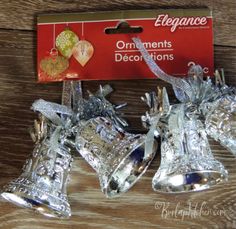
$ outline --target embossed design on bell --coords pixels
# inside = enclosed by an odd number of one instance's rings
[[[153,188],[155,191],[168,192],[178,192],[197,191],[206,189],[222,181],[227,179],[228,174],[223,165],[215,159],[211,151],[205,131],[201,122],[199,121],[185,116],[183,112],[183,107],[179,106],[173,107],[168,119],[168,123],[161,136],[161,164],[157,172],[153,178]]]
[[[78,151],[93,168],[97,172],[102,190],[107,197],[115,197],[129,190],[138,180],[144,173],[151,162],[155,154],[157,147],[155,143],[151,152],[145,153],[145,135],[135,134],[131,134],[126,132],[120,128],[117,128],[109,118],[99,117],[89,120],[77,129],[76,143],[76,147]]]
[[[220,142],[221,145],[225,147],[230,151],[236,156],[236,94],[235,96],[231,95],[227,95],[222,98],[218,99],[213,105],[206,116],[206,120],[205,122],[206,126],[206,130],[209,136]]]
[[[157,97],[154,93],[146,93],[146,101],[150,108],[150,112],[141,118],[146,124],[150,125],[150,132],[155,130],[161,136],[161,163],[159,168],[153,178],[152,182],[152,186],[155,191],[175,193],[182,192],[197,191],[206,189],[222,181],[227,180],[228,172],[221,163],[214,158],[209,145],[206,132],[203,124],[196,116],[195,110],[192,106],[192,104],[178,104],[170,106],[168,101],[168,97],[165,88],[161,93],[159,88]],[[150,103],[150,101],[155,101],[155,103]]]
[[[70,206],[68,202],[66,190],[66,186],[68,178],[68,174],[71,168],[72,159],[69,148],[59,143],[58,144],[57,148],[53,149],[51,145],[50,140],[48,137],[48,132],[53,131],[48,128],[47,121],[44,116],[40,116],[40,121],[35,121],[35,133],[30,133],[36,143],[35,147],[32,153],[32,157],[27,160],[23,168],[23,172],[20,177],[12,181],[7,185],[4,188],[1,196],[11,202],[19,206],[24,207],[31,208],[49,217],[59,217],[66,218],[70,216],[71,214]]]

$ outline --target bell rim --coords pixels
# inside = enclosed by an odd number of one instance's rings
[[[63,203],[65,201],[61,200],[62,203],[61,203],[57,205],[60,206],[65,205],[65,210],[63,211],[56,208],[55,208],[49,204],[45,203],[36,196],[20,191],[19,188],[22,188],[22,185],[17,187],[16,186],[17,192],[16,190],[14,191],[10,189],[13,189],[9,186],[6,186],[1,193],[1,197],[13,204],[20,207],[31,209],[45,216],[52,218],[63,218],[65,219],[70,217],[71,215],[71,211],[69,203],[67,204]],[[54,199],[60,199],[58,198],[52,195]],[[24,184],[23,187],[27,188]],[[48,211],[44,211],[45,208]],[[20,204],[19,200],[20,201],[22,202]],[[39,206],[36,205],[39,204]],[[12,182],[11,185],[13,184]]]
[[[144,174],[150,165],[154,158],[155,157],[158,146],[158,144],[156,140],[154,145],[152,153],[145,159],[146,161],[147,162],[143,162],[145,166],[141,173],[140,173],[128,187],[127,189],[121,191],[121,192],[113,194],[113,195],[108,191],[109,187],[110,182],[111,183],[113,176],[128,157],[137,149],[141,146],[142,146],[143,144],[145,149],[145,144],[146,136],[144,135],[139,135],[142,137],[136,140],[141,142],[138,145],[134,144],[132,144],[136,147],[131,148],[129,152],[119,163],[116,167],[114,171],[112,171],[108,177],[109,177],[106,183],[107,183],[106,187],[102,189],[106,197],[109,198],[116,198],[130,190],[138,181]]]
[[[203,170],[201,171],[199,170],[187,172],[182,174],[178,173],[168,176],[170,175],[168,175],[158,181],[158,178],[154,178],[157,176],[155,174],[152,180],[152,187],[155,192],[173,194],[191,193],[196,192],[202,191],[213,187],[220,183],[222,183],[228,180],[228,172],[225,168],[221,171],[213,170]],[[195,174],[200,175],[199,174],[204,175],[201,177],[201,181],[205,179],[206,183],[201,184],[203,185],[198,184],[201,182],[195,183],[190,183],[192,184],[185,183],[175,186],[172,184],[165,180],[169,177],[168,181],[170,178],[172,179],[178,175],[180,179],[184,178],[189,175],[197,175]],[[185,189],[178,191],[174,190],[173,187],[181,187],[188,186],[188,185],[193,185],[187,190],[183,190]],[[218,174],[219,176],[212,180],[207,180],[208,177],[209,179],[209,173],[210,175],[214,174]],[[171,185],[172,185],[172,189],[170,189]],[[159,184],[161,186],[156,186]]]

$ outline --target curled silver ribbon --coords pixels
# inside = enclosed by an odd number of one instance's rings
[[[68,119],[64,118],[67,117],[72,117],[73,113],[71,109],[64,105],[61,105],[43,100],[44,99],[38,99],[40,100],[36,100],[32,105],[33,110],[38,112],[45,116],[52,123],[48,123],[50,129],[51,129],[52,133],[48,133],[52,135],[48,137],[51,139],[49,140],[50,146],[51,149],[55,151],[59,149],[59,139],[61,142],[65,142],[67,137],[72,134],[71,133],[72,129],[70,130],[71,126],[66,125],[67,122],[68,124]],[[64,133],[63,136],[61,136],[62,131],[62,129]],[[61,137],[63,138],[61,139],[59,138]]]
[[[184,80],[183,79],[174,77],[165,73],[155,62],[151,57],[148,52],[145,48],[143,44],[139,38],[134,38],[136,37],[132,38],[137,47],[141,53],[145,61],[149,67],[152,72],[159,78],[166,82],[171,84],[177,96],[180,94],[179,98],[184,97],[183,91],[186,95],[189,98],[191,98],[191,92],[190,94],[191,88],[191,86]]]
[[[71,109],[66,106],[51,102],[48,102],[42,99],[38,99],[40,100],[36,100],[32,105],[32,108],[33,110],[41,113],[53,123],[57,125],[62,125],[62,121],[63,122],[60,115],[64,115],[71,116],[73,113]]]

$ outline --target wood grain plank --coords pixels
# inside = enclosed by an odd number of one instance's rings
[[[236,46],[236,31],[234,26],[236,22],[236,2],[233,0],[227,0],[223,2],[219,0],[214,1],[210,0],[188,1],[173,0],[169,1],[166,0],[162,1],[149,0],[151,1],[141,0],[122,1],[114,0],[115,1],[104,0],[98,1],[94,0],[88,1],[84,0],[76,1],[71,0],[65,1],[52,0],[40,1],[36,1],[30,0],[26,1],[22,0],[15,1],[1,0],[0,9],[0,28],[13,29],[30,30],[35,29],[36,21],[36,15],[40,13],[72,12],[119,10],[136,9],[174,8],[185,8],[208,7],[213,11],[214,35],[214,43],[218,45],[225,45]]]
[[[63,221],[50,220],[36,214],[28,210],[23,210],[8,203],[2,202],[0,212],[0,228],[18,228],[19,225],[23,228],[30,228],[32,222],[44,228],[49,228],[56,224],[58,228],[152,228],[176,228],[176,224],[182,227],[178,228],[226,228],[225,225],[232,225],[236,218],[235,199],[236,195],[235,190],[236,177],[235,168],[229,169],[230,174],[230,182],[222,184],[204,192],[195,193],[180,195],[170,195],[154,193],[151,188],[151,178],[154,174],[157,168],[158,162],[158,158],[154,160],[147,174],[126,194],[117,199],[107,200],[100,191],[98,180],[92,169],[79,157],[74,163],[71,177],[71,181],[68,188],[69,197],[73,211],[72,219]],[[217,217],[205,215],[197,217],[186,217],[183,221],[180,214],[177,218],[165,215],[162,208],[162,203],[166,204],[167,209],[174,211],[178,203],[180,209],[187,211],[190,203],[199,209],[201,204],[206,203],[205,209],[207,215],[207,209],[217,209],[223,211],[222,215]],[[12,179],[16,174],[11,177],[5,178],[2,184]],[[227,163],[223,156],[221,160],[225,165]],[[235,158],[231,157],[231,162],[235,164]]]
[[[210,141],[215,157],[221,161],[229,172],[229,181],[203,192],[180,195],[171,195],[156,193],[151,189],[151,180],[160,163],[160,154],[157,155],[146,174],[142,178],[129,192],[117,199],[106,199],[100,190],[97,176],[81,157],[77,156],[73,164],[70,182],[68,186],[68,194],[72,209],[73,215],[70,220],[60,220],[48,219],[31,211],[17,207],[1,200],[0,205],[0,229],[30,229],[35,228],[43,229],[56,228],[71,229],[102,228],[106,229],[135,228],[169,228],[236,228],[236,158],[212,140]],[[0,187],[19,175],[24,162],[32,150],[33,145],[28,134],[27,128],[32,124],[35,114],[29,109],[33,101],[40,97],[44,99],[60,103],[61,91],[61,83],[43,84],[36,84],[35,48],[36,50],[35,33],[31,31],[0,30],[0,147]],[[99,83],[111,83],[115,90],[110,99],[117,104],[127,101],[129,105],[123,111],[130,122],[130,131],[143,131],[140,121],[140,116],[146,109],[145,105],[140,102],[140,96],[146,92],[155,89],[156,85],[167,86],[173,101],[173,93],[168,85],[158,80],[142,80],[137,81],[122,81],[100,82],[96,81],[84,83],[85,89],[96,90]],[[236,86],[236,61],[235,54],[236,48],[230,47],[215,46],[215,66],[226,68],[226,79],[229,84]],[[166,216],[166,207],[171,214],[178,205],[180,210],[188,211],[189,205],[196,206],[198,211],[203,203],[206,203],[205,210],[201,216],[186,216],[183,220],[181,215],[173,216]],[[222,210],[221,215],[217,215],[217,210]]]

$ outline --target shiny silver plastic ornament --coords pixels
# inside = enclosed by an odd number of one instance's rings
[[[213,157],[204,127],[200,120],[196,117],[195,108],[188,104],[178,104],[170,106],[168,101],[168,97],[165,88],[162,93],[158,92],[158,97],[154,93],[146,94],[146,99],[151,111],[142,117],[143,122],[149,125],[150,131],[148,132],[153,132],[153,136],[160,136],[161,140],[161,164],[153,178],[152,182],[152,186],[155,191],[173,193],[195,191],[204,190],[218,183],[227,179],[228,174],[223,165]],[[155,101],[151,107],[149,102],[147,101]]]
[[[76,135],[75,144],[76,149],[95,170],[97,173],[99,178],[102,191],[105,193],[106,197],[115,197],[129,190],[139,179],[144,173],[150,164],[156,152],[157,146],[155,143],[151,149],[146,149],[145,141],[146,137],[145,135],[128,133],[123,129],[128,125],[126,121],[120,117],[120,114],[116,111],[126,105],[124,104],[116,106],[112,104],[105,98],[113,89],[108,85],[100,86],[99,90],[94,94],[89,92],[89,99],[82,99],[77,114],[78,125],[74,130],[74,134]]]
[[[212,89],[216,95],[218,95],[216,99],[201,103],[200,108],[201,112],[204,114],[205,120],[205,127],[208,135],[218,142],[236,156],[236,89],[233,87],[229,87],[225,84],[224,73],[222,69],[221,74],[217,71],[215,73],[215,79],[216,83]]]
[[[60,143],[60,139],[64,133],[60,127],[55,127],[41,114],[39,121],[35,121],[35,133],[32,132],[32,137],[36,144],[32,154],[32,157],[26,161],[23,169],[23,173],[16,179],[12,181],[2,189],[1,196],[7,200],[19,206],[33,209],[46,216],[53,217],[68,218],[71,214],[71,210],[68,202],[66,188],[69,172],[71,168],[72,156],[71,158],[70,149],[63,144]]]
[[[154,144],[150,152],[145,151],[145,135],[127,133],[121,128],[116,126],[111,119],[103,117],[97,117],[89,120],[80,125],[77,130],[76,143],[76,149],[94,169],[97,173],[100,181],[101,188],[107,197],[115,197],[129,190],[138,180],[146,170],[150,164],[156,152],[156,144]]]
[[[221,145],[225,147],[232,153],[236,156],[236,95],[234,96],[227,95],[219,99],[213,104],[211,106],[208,113],[206,115],[205,126],[206,124],[206,130],[209,136],[210,136],[220,143]]]

